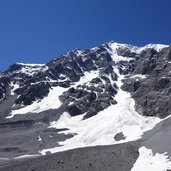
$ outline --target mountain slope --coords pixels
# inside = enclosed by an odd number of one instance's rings
[[[19,161],[30,157],[39,156],[52,153],[83,147],[103,145],[112,145],[111,148],[116,150],[116,146],[120,151],[123,145],[123,155],[126,155],[128,160],[131,161],[129,166],[116,166],[117,170],[130,170],[135,162],[134,170],[138,170],[139,160],[141,161],[144,155],[149,156],[153,154],[154,156],[145,161],[147,165],[151,162],[155,162],[156,152],[162,158],[160,166],[167,165],[166,169],[171,167],[166,155],[159,145],[155,145],[158,149],[156,148],[154,154],[149,150],[154,148],[151,145],[150,136],[145,136],[151,133],[147,130],[153,131],[155,135],[162,135],[163,127],[157,132],[155,131],[160,124],[166,124],[171,113],[171,93],[170,89],[171,85],[171,47],[166,45],[157,45],[151,44],[141,47],[113,42],[109,42],[98,47],[86,50],[78,49],[69,52],[43,65],[37,64],[27,64],[17,63],[9,67],[9,69],[1,73],[0,78],[0,164],[4,167],[13,163],[19,162],[15,169],[22,167],[22,162]],[[133,156],[127,156],[127,146],[136,146]],[[102,154],[104,149],[93,153],[93,159],[101,160],[94,156]],[[95,146],[92,147],[87,154],[91,159]],[[110,170],[109,164],[104,164],[105,170]],[[71,154],[76,155],[79,151],[76,150]],[[40,157],[39,162],[44,161],[44,158]],[[39,171],[43,168],[36,166]],[[65,152],[60,155],[67,155],[67,152]],[[104,163],[108,162],[103,157]],[[117,153],[118,161],[120,159]],[[52,160],[48,156],[48,160]],[[57,160],[55,156],[53,160]],[[115,158],[111,158],[111,162]],[[154,164],[154,168],[158,166]],[[168,148],[168,155],[170,151]],[[139,152],[139,159],[137,155]],[[166,134],[169,135],[170,131]],[[5,135],[8,139],[4,138]]]

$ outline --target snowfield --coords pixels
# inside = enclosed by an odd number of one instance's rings
[[[41,154],[45,155],[49,151],[52,153],[82,147],[101,145],[108,145],[121,143],[135,140],[140,139],[144,132],[153,128],[157,123],[161,121],[161,119],[154,117],[148,117],[142,116],[137,113],[134,108],[135,102],[131,97],[130,93],[126,92],[121,89],[122,83],[122,79],[124,79],[124,76],[119,74],[118,70],[115,67],[115,72],[119,75],[118,80],[116,83],[119,88],[119,90],[115,97],[115,99],[118,103],[109,107],[103,111],[100,112],[95,116],[85,120],[82,120],[83,115],[72,117],[67,113],[63,114],[58,121],[52,122],[50,127],[58,129],[63,128],[68,128],[69,130],[61,132],[67,134],[76,134],[75,136],[63,142],[58,142],[60,146],[53,148],[40,151]],[[118,141],[114,140],[114,136],[122,132],[125,137],[125,139]]]
[[[139,150],[140,155],[139,156],[136,162],[131,170],[132,171],[146,171],[144,170],[149,171],[167,171],[167,169],[171,169],[171,158],[170,158],[165,154],[166,153],[162,154],[157,153],[154,155],[151,149],[147,149],[146,147],[141,147]]]
[[[47,97],[44,98],[40,101],[36,101],[32,104],[24,107],[20,109],[14,110],[11,111],[11,115],[5,118],[11,118],[18,114],[18,115],[21,114],[33,113],[37,113],[51,109],[55,109],[60,108],[58,107],[62,104],[61,103],[58,97],[65,91],[67,90],[66,88],[58,87],[53,87],[50,91]]]

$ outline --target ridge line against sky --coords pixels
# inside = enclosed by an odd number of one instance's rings
[[[139,46],[143,46],[150,43],[171,44],[171,36],[170,32],[171,28],[171,9],[171,0],[121,0],[81,0],[32,0],[26,1],[20,0],[1,0],[0,3],[0,57],[1,59],[0,70],[5,70],[10,65],[16,62],[31,63],[46,63],[64,53],[77,48],[82,48],[84,49],[98,46],[104,43],[112,40],[119,43],[124,43]]]

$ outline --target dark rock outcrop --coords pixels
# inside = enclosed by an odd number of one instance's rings
[[[170,90],[171,84],[171,73],[170,75],[171,67],[171,63],[167,60],[170,56],[171,46],[163,49],[159,52],[158,52],[152,49],[148,49],[142,52],[139,59],[133,63],[135,67],[133,71],[128,73],[135,74],[147,74],[145,79],[141,79],[143,78],[135,78],[137,77],[130,79],[128,76],[128,78],[124,80],[124,84],[122,87],[123,89],[132,93],[132,97],[135,99],[136,105],[136,110],[141,114],[147,116],[156,116],[161,118],[165,118],[167,116],[171,114],[171,88]]]
[[[16,90],[15,89],[16,94],[20,95],[16,101],[16,104],[21,104],[23,103],[25,105],[29,105],[37,99],[42,99],[46,96],[48,95],[50,87],[51,87],[49,83],[47,82],[39,82],[41,83],[34,84],[20,88]]]

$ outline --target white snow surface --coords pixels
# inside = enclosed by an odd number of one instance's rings
[[[124,76],[120,75],[117,69],[115,67],[115,72],[119,75],[118,80],[116,83],[119,87],[119,91],[115,97],[117,104],[111,106],[104,110],[100,112],[96,115],[86,120],[82,120],[83,115],[72,117],[67,113],[64,113],[56,123],[55,121],[51,123],[51,127],[58,129],[61,128],[68,128],[69,130],[61,132],[66,134],[71,133],[76,134],[75,136],[62,142],[58,142],[61,146],[49,149],[45,149],[39,152],[44,155],[45,155],[48,150],[52,153],[82,147],[101,145],[108,145],[121,143],[139,139],[145,131],[152,129],[161,119],[154,117],[148,117],[142,116],[137,113],[134,108],[135,102],[131,97],[130,93],[124,91],[120,88],[122,84],[122,79],[124,79]],[[126,139],[119,141],[115,141],[114,136],[122,131]]]
[[[98,77],[99,75],[99,71],[95,71],[87,72],[88,71],[84,72],[84,76],[82,76],[78,82],[74,83],[74,86],[71,87],[76,87],[76,86],[85,84],[89,84],[92,79]]]
[[[22,65],[25,66],[29,66],[36,67],[34,66],[41,67],[46,65],[44,64],[34,64],[22,63],[17,62],[16,64]]]
[[[65,91],[67,90],[66,88],[58,87],[53,87],[50,91],[47,97],[43,98],[40,102],[39,100],[34,102],[33,104],[26,106],[20,109],[14,110],[11,111],[11,115],[6,118],[12,118],[14,115],[19,114],[26,114],[30,112],[31,113],[37,113],[51,109],[57,109],[61,104],[61,103],[58,97]]]
[[[144,46],[140,47],[128,44],[119,43],[115,42],[110,42],[108,43],[109,47],[113,50],[112,51],[116,53],[117,49],[119,48],[123,49],[126,48],[130,49],[131,52],[134,52],[138,54],[140,53],[144,50],[148,48],[153,48],[158,52],[159,52],[164,48],[169,47],[169,45],[159,44],[148,44]],[[119,59],[127,58],[128,57],[123,57]]]
[[[0,158],[0,162],[2,159],[3,161],[14,160],[22,159],[27,158],[32,158],[40,156],[40,154],[24,154],[26,155],[22,155],[17,157],[3,158]]]
[[[39,134],[37,138],[39,142],[42,142],[42,139],[40,135]]]
[[[41,156],[38,154],[33,155],[27,154],[24,155],[12,158],[13,159],[17,159],[30,158]]]
[[[164,48],[169,47],[169,45],[157,44],[148,44],[145,46],[140,48],[141,50],[139,51],[141,51],[148,48],[153,48],[158,52],[159,52]]]
[[[147,149],[146,147],[142,146],[139,150],[139,154],[140,154],[132,169],[130,170],[133,171],[167,171],[167,169],[171,169],[171,160],[166,154],[166,153],[161,154],[157,153],[154,155],[151,149]]]
[[[35,74],[34,73],[41,71],[46,71],[48,68],[48,66],[44,64],[29,64],[19,63],[15,63],[21,65],[22,66],[21,69],[17,70],[16,73],[23,73],[31,76]]]
[[[116,63],[118,63],[120,61],[129,61],[134,58],[124,57],[117,54],[117,49],[122,47],[122,48],[126,46],[127,45],[115,43],[111,43],[110,45],[109,43],[110,49],[107,49],[111,56],[112,60]]]
[[[134,75],[129,78],[138,78],[143,79],[147,78],[147,75],[137,74]]]
[[[15,84],[12,82],[10,86],[11,86],[12,90],[11,88],[11,95],[14,95],[15,94],[14,91],[19,88],[19,84],[15,83],[17,84]]]

